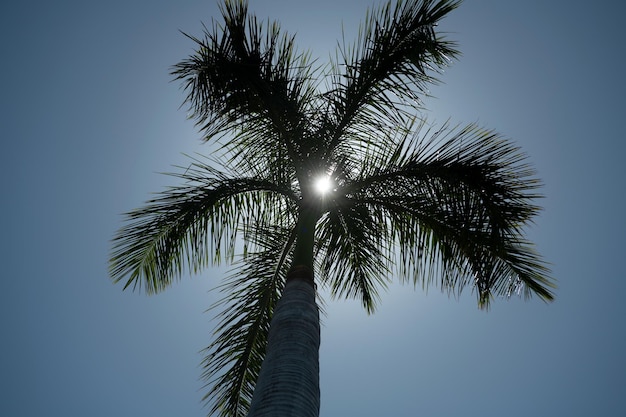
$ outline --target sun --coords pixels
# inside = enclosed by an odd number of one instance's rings
[[[316,191],[320,194],[325,194],[332,190],[333,184],[333,183],[330,177],[326,175],[325,175],[316,179],[314,185]]]

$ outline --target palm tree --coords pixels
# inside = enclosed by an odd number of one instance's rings
[[[369,13],[354,45],[343,44],[328,66],[320,67],[294,48],[294,39],[283,34],[277,23],[260,22],[249,13],[246,1],[226,0],[221,9],[224,21],[205,28],[204,38],[189,37],[198,47],[193,55],[175,66],[172,74],[183,83],[192,114],[207,141],[220,145],[211,158],[197,157],[178,174],[184,185],[171,187],[130,214],[114,239],[109,271],[114,281],[155,294],[189,271],[195,272],[215,262],[232,261],[233,273],[224,280],[215,335],[203,362],[211,413],[226,416],[317,416],[319,412],[319,314],[316,302],[317,285],[330,290],[332,296],[358,298],[370,313],[378,303],[378,293],[395,275],[404,282],[437,286],[454,294],[471,286],[482,309],[495,297],[521,294],[551,300],[553,284],[544,263],[524,236],[524,229],[536,214],[539,182],[520,149],[498,134],[475,125],[434,127],[420,117],[421,101],[443,67],[458,54],[453,44],[434,31],[438,22],[461,3],[457,0],[408,0],[389,3]]]

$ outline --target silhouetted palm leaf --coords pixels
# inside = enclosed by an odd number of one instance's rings
[[[218,315],[219,321],[214,333],[215,339],[205,351],[206,355],[203,362],[204,372],[203,376],[210,388],[204,399],[212,401],[211,413],[222,413],[234,416],[244,416],[247,412],[264,355],[269,327],[274,307],[280,295],[291,259],[289,254],[295,238],[294,234],[285,229],[268,226],[262,230],[256,230],[254,243],[258,250],[248,254],[239,261],[239,265],[220,287],[220,291],[224,294],[223,298],[211,308],[221,311]]]
[[[128,213],[128,222],[115,236],[109,271],[116,282],[128,276],[125,288],[131,285],[138,287],[144,286],[148,294],[161,291],[171,284],[172,279],[180,277],[184,269],[196,272],[211,262],[233,258],[238,234],[252,228],[260,219],[269,218],[279,225],[286,220],[289,211],[284,210],[297,198],[284,184],[278,184],[267,179],[259,171],[255,177],[242,177],[230,176],[237,173],[225,173],[197,160],[182,173],[175,175],[186,181],[185,185],[173,187],[161,193],[158,198],[148,201],[147,206]]]

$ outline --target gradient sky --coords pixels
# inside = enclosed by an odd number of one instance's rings
[[[170,81],[169,67],[189,55],[193,45],[178,30],[198,35],[203,23],[218,15],[215,1],[115,1],[3,2],[0,8],[2,155],[1,173],[2,287],[0,294],[0,416],[132,417],[204,416],[199,350],[208,344],[213,326],[205,310],[218,296],[208,290],[218,284],[225,268],[214,268],[182,281],[156,297],[123,290],[107,278],[109,240],[121,224],[121,213],[138,206],[173,180],[160,174],[188,161],[182,153],[204,152],[197,132],[180,107],[183,96],[178,84]],[[439,27],[459,43],[463,56],[441,77],[445,84],[432,88],[428,116],[432,121],[477,122],[511,137],[526,151],[545,183],[544,211],[529,233],[560,283],[556,301],[549,306],[538,300],[497,300],[488,314],[478,310],[470,290],[455,300],[433,288],[427,293],[407,287],[391,286],[376,314],[369,317],[356,302],[328,300],[322,328],[321,364],[322,416],[418,416],[441,417],[614,416],[626,414],[626,302],[624,187],[624,136],[626,56],[623,1],[468,0]],[[251,0],[251,8],[261,17],[274,17],[323,63],[336,44],[343,22],[347,39],[352,39],[370,1],[344,0]]]

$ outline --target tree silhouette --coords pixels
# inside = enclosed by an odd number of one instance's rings
[[[224,297],[213,307],[219,310],[214,340],[205,352],[204,367],[211,413],[223,416],[319,416],[319,312],[315,301],[317,285],[329,289],[333,296],[360,299],[367,312],[373,312],[379,299],[378,293],[393,277],[416,284],[433,285],[454,293],[471,286],[482,309],[495,297],[521,294],[551,300],[553,284],[543,261],[524,237],[524,229],[537,213],[540,183],[518,147],[495,132],[474,125],[433,127],[419,114],[429,84],[436,83],[439,71],[458,55],[454,44],[434,31],[439,21],[459,5],[460,1],[411,0],[390,2],[368,14],[354,45],[343,44],[327,66],[317,66],[306,53],[297,52],[293,38],[283,34],[276,22],[258,22],[245,1],[226,0],[221,9],[223,22],[214,21],[201,38],[187,35],[196,45],[195,53],[175,66],[172,74],[184,84],[190,109],[206,141],[220,144],[218,152],[211,157],[197,157],[177,175],[183,183],[165,190],[143,207],[130,212],[113,242],[109,271],[114,281],[126,280],[125,286],[156,294],[188,271],[196,272],[217,261],[233,261],[234,270],[220,286]]]

